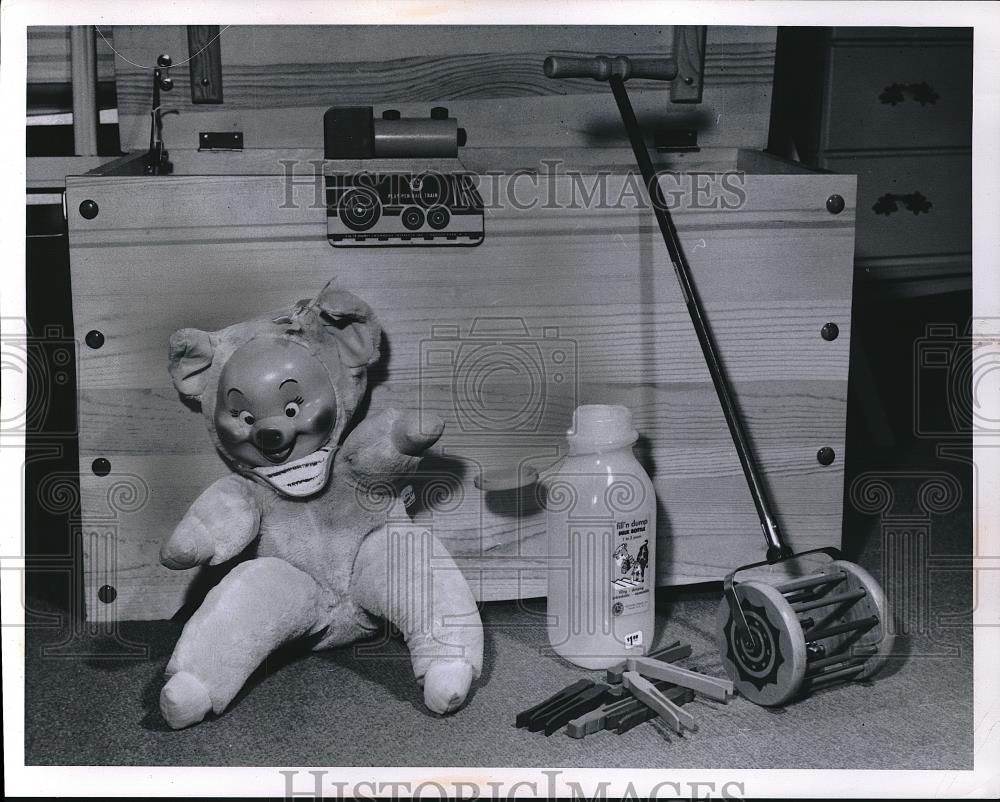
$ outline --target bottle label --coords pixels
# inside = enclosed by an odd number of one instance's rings
[[[645,518],[618,519],[614,523],[612,563],[611,569],[612,597],[612,611],[615,616],[643,612],[650,608],[653,567],[649,565],[649,520]]]

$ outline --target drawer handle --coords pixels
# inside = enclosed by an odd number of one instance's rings
[[[905,96],[908,92],[914,101],[918,102],[922,106],[935,103],[939,96],[937,92],[926,82],[905,84],[901,83],[893,83],[886,87],[878,97],[883,104],[888,104],[894,106],[905,101]]]
[[[916,215],[929,212],[933,205],[920,191],[907,194],[901,194],[887,193],[879,197],[871,209],[877,214],[890,215],[898,210],[898,202],[902,202],[905,209]]]

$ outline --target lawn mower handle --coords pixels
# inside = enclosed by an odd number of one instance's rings
[[[671,215],[624,84],[627,72],[634,77],[638,77],[633,67],[640,59],[596,57],[572,59],[570,64],[562,57],[549,56],[544,63],[545,74],[550,77],[575,77],[586,76],[608,81],[615,99],[649,198],[709,371],[748,485],[767,546],[766,560],[772,564],[792,557],[793,553],[781,536],[773,507],[737,408],[716,347]],[[669,59],[654,59],[662,64]],[[656,74],[666,76],[666,70]]]
[[[664,81],[672,81],[678,76],[678,67],[676,59],[669,57],[632,57],[620,56],[610,57],[601,55],[589,57],[557,56],[551,55],[544,60],[543,67],[545,75],[550,78],[591,78],[602,81],[615,77],[624,80],[631,78],[641,78]]]

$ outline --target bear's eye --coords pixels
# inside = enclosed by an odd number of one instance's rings
[[[299,405],[296,401],[292,401],[285,405],[284,412],[286,416],[292,418],[296,417],[300,409]]]
[[[242,422],[251,427],[255,422],[255,417],[248,411],[244,410],[242,411],[236,411],[233,413],[235,417],[239,418]]]

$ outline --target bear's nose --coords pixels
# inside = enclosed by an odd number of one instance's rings
[[[260,447],[265,450],[274,450],[281,447],[284,439],[281,430],[274,428],[263,428],[257,432],[256,437],[257,442]]]

